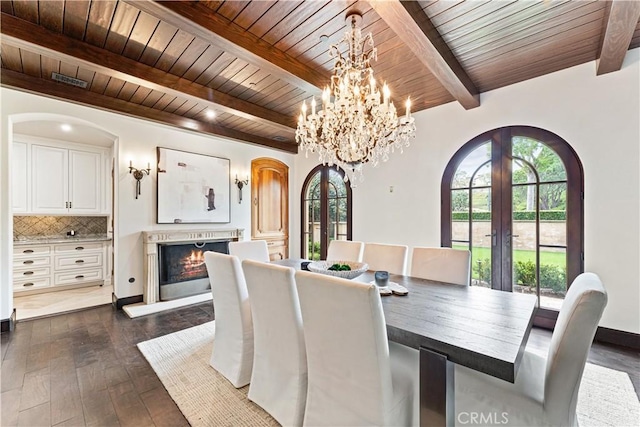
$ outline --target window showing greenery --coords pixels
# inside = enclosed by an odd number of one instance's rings
[[[344,172],[325,166],[318,166],[307,177],[302,194],[302,208],[303,213],[302,224],[302,258],[316,260],[325,258],[328,244],[332,239],[349,240],[351,236],[351,189],[344,179]]]
[[[569,284],[582,270],[583,249],[582,236],[583,224],[582,203],[583,185],[582,170],[579,160],[569,145],[558,136],[541,129],[521,126],[496,129],[485,133],[471,140],[456,153],[445,170],[442,183],[443,206],[442,225],[442,245],[471,250],[472,256],[472,284],[510,291],[532,293],[537,294],[542,308],[559,309]]]

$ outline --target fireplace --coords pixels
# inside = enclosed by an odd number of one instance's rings
[[[228,254],[228,246],[229,240],[224,241],[162,244],[158,245],[159,267],[159,293],[161,301],[169,300],[210,292],[210,285],[204,259],[204,252],[211,251]]]
[[[203,253],[208,250],[228,253],[228,242],[242,240],[243,236],[243,229],[230,228],[228,229],[193,230],[157,230],[143,231],[145,262],[145,279],[143,289],[143,296],[145,304],[154,304],[163,300],[170,300],[190,296],[197,299],[197,294],[210,293],[210,287],[203,258],[195,251],[199,249]],[[162,266],[161,252],[177,259]],[[175,271],[180,266],[188,268],[182,274]],[[181,253],[180,246],[186,246],[185,252]],[[205,246],[210,244],[214,246]]]

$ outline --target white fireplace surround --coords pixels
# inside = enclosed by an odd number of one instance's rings
[[[238,241],[243,239],[243,235],[244,229],[232,228],[228,229],[185,230],[163,230],[143,231],[144,247],[144,251],[146,260],[145,267],[145,282],[143,288],[143,296],[145,304],[153,304],[159,302],[159,275],[158,244],[169,243],[180,243],[209,242],[213,241],[226,240]]]

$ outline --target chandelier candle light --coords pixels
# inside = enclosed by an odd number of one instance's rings
[[[322,94],[322,109],[318,111],[315,97],[310,100],[311,110],[308,114],[306,101],[303,102],[296,132],[296,140],[306,152],[318,152],[321,163],[331,166],[336,165],[345,171],[345,181],[350,181],[353,188],[356,176],[362,182],[362,165],[370,162],[375,167],[381,161],[387,161],[390,152],[408,146],[411,138],[415,137],[415,122],[411,114],[411,100],[407,98],[405,115],[398,119],[395,107],[390,98],[390,91],[385,82],[382,88],[382,97],[377,85],[371,65],[371,60],[377,60],[377,50],[374,46],[371,32],[363,38],[359,25],[363,19],[359,13],[348,13],[346,19],[351,28],[338,43],[330,47],[330,56],[334,61],[334,70],[329,87],[325,88]],[[345,53],[341,52],[341,45],[345,45],[348,49]]]

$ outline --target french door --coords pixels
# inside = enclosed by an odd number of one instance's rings
[[[334,167],[320,165],[313,169],[307,177],[303,186],[301,203],[302,209],[301,258],[315,260],[326,259],[328,245],[331,240],[351,240],[351,224],[352,220],[351,197],[351,189],[344,179],[344,172]]]
[[[495,289],[536,294],[541,308],[551,311],[559,310],[568,286],[583,269],[583,184],[582,169],[579,159],[569,144],[553,133],[537,128],[521,126],[496,129],[482,134],[465,144],[453,157],[446,168],[442,182],[442,246],[469,249],[472,253],[472,285],[490,287]]]

